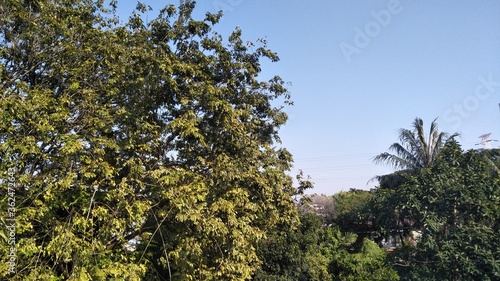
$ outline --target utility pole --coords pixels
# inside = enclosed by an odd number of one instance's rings
[[[491,149],[491,142],[493,141],[497,142],[499,140],[491,140],[490,137],[491,133],[487,133],[480,136],[478,137],[481,139],[480,143],[475,144],[477,145],[481,145],[484,147],[481,149]]]

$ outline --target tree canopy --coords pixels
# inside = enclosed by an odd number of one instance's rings
[[[431,167],[424,168],[413,174],[406,174],[404,182],[395,190],[382,188],[375,190],[372,210],[376,217],[375,224],[376,228],[387,236],[396,234],[401,236],[402,247],[395,252],[395,265],[403,280],[497,280],[500,276],[499,228],[500,216],[500,176],[488,158],[496,151],[479,152],[474,150],[463,152],[457,141],[448,141]]]
[[[412,228],[422,233],[417,245],[405,261],[412,274],[417,274],[416,280],[422,280],[421,276],[432,276],[426,280],[495,280],[500,278],[500,251],[499,237],[500,229],[500,176],[489,165],[482,155],[473,150],[464,153],[456,142],[450,142],[444,148],[439,158],[433,167],[422,170],[418,175],[410,177],[408,181],[402,188],[402,199],[406,202],[398,206],[407,221],[412,221]]]
[[[0,178],[7,179],[9,171],[14,172],[16,220],[15,231],[16,274],[9,273],[5,263],[10,247],[4,242],[0,247],[0,275],[15,280],[124,280],[243,280],[249,278],[261,262],[256,252],[256,246],[272,225],[293,226],[298,220],[292,196],[295,192],[287,172],[293,158],[279,143],[278,130],[288,119],[281,105],[291,103],[282,79],[276,76],[267,81],[260,81],[261,60],[278,61],[278,56],[266,47],[265,41],[245,42],[238,28],[226,39],[212,30],[222,15],[207,13],[203,20],[192,19],[195,1],[182,1],[178,8],[170,4],[161,10],[157,18],[145,22],[142,14],[148,7],[140,3],[127,22],[122,23],[115,14],[116,1],[64,0],[5,0],[0,5],[0,140]],[[2,217],[7,213],[7,198],[2,195],[0,209]],[[1,180],[1,192],[7,194],[7,181]]]

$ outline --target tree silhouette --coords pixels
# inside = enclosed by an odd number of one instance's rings
[[[413,130],[401,128],[399,131],[399,135],[400,143],[394,143],[388,149],[394,153],[385,152],[378,155],[373,159],[376,164],[382,163],[391,165],[398,170],[418,170],[422,168],[431,166],[441,149],[447,141],[459,135],[457,132],[451,135],[445,132],[439,132],[435,118],[431,124],[428,136],[425,135],[424,127],[422,119],[416,117],[413,123]]]

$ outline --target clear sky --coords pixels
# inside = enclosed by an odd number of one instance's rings
[[[224,10],[224,17],[215,30],[226,38],[237,25],[241,27],[244,39],[254,41],[259,38],[265,38],[270,48],[280,56],[280,62],[263,64],[263,77],[278,75],[291,83],[289,87],[295,105],[286,109],[290,120],[281,130],[282,145],[294,154],[295,170],[301,169],[312,178],[316,188],[309,193],[331,194],[352,188],[371,189],[376,183],[367,183],[373,176],[390,173],[392,168],[373,164],[371,158],[384,151],[393,143],[398,141],[397,132],[399,128],[410,128],[415,117],[423,118],[426,129],[436,116],[440,131],[462,133],[459,141],[465,149],[478,148],[479,135],[492,132],[491,139],[500,139],[500,0],[471,1],[467,0],[442,1],[392,0],[377,1],[327,0],[308,1],[298,0],[211,0],[198,2],[195,15],[200,17],[208,11]],[[120,0],[120,14],[130,12],[137,2]],[[151,1],[144,1],[156,10],[168,3],[178,5],[177,1]],[[492,142],[492,147],[499,147],[500,142]]]

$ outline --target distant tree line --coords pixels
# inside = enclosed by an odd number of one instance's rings
[[[384,153],[374,158],[376,162],[384,161],[401,169],[391,174],[377,177],[381,184],[371,191],[353,190],[338,193],[332,196],[314,195],[309,197],[309,202],[320,203],[330,199],[328,215],[319,215],[343,233],[353,233],[359,237],[368,238],[387,250],[386,266],[396,271],[401,280],[498,280],[500,276],[500,173],[500,149],[475,150],[463,151],[455,138],[456,134],[449,136],[437,132],[437,123],[432,122],[430,137],[423,135],[423,121],[417,118],[413,124],[413,130],[401,129],[401,142],[391,146],[395,154]],[[314,209],[309,208],[310,213],[315,213]]]

